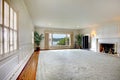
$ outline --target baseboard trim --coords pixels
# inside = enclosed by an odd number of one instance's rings
[[[19,64],[15,69],[11,76],[12,77],[7,78],[10,80],[16,80],[17,78],[20,74],[29,60],[32,55],[33,54],[31,54],[27,56],[24,60],[19,63]]]

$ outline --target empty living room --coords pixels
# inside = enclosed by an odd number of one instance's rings
[[[120,0],[0,0],[0,80],[120,80]]]

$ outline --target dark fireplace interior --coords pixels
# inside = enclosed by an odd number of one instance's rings
[[[105,43],[101,43],[100,46],[100,52],[109,53],[110,54],[114,54],[115,48],[114,50],[115,46],[114,48],[115,45],[113,44]]]

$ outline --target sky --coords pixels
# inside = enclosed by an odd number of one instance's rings
[[[66,37],[66,34],[53,34],[53,38],[62,38]]]

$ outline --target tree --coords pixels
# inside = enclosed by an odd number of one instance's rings
[[[69,42],[69,38],[64,38],[58,41],[60,42],[56,43],[59,45],[66,45],[66,41]]]

